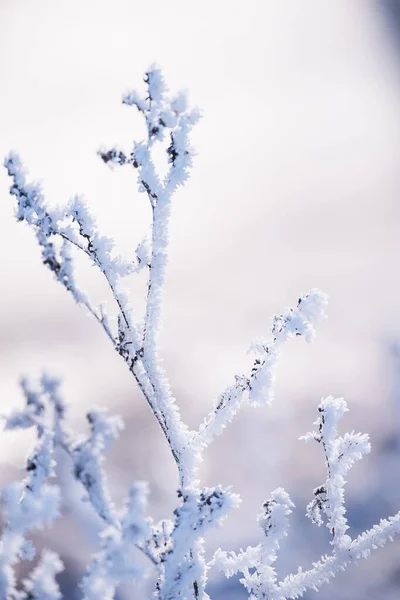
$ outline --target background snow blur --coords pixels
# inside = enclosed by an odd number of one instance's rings
[[[149,224],[148,203],[136,191],[135,174],[130,170],[109,171],[94,153],[101,144],[128,143],[142,134],[142,123],[134,110],[120,105],[121,92],[140,85],[144,71],[154,60],[162,65],[170,89],[188,88],[192,102],[202,108],[205,116],[193,134],[198,155],[191,180],[174,202],[169,273],[162,343],[165,364],[186,420],[195,427],[236,371],[242,370],[250,340],[267,333],[270,317],[312,287],[320,287],[330,295],[329,320],[320,326],[314,343],[291,342],[279,367],[275,406],[268,410],[244,411],[212,447],[202,470],[205,484],[231,484],[243,497],[243,505],[210,540],[210,548],[244,546],[257,540],[257,507],[278,484],[286,487],[298,507],[279,568],[282,574],[300,563],[307,567],[327,546],[327,533],[305,522],[304,508],[324,474],[320,450],[296,440],[311,427],[321,395],[344,395],[351,409],[344,426],[371,433],[372,454],[353,470],[348,487],[350,523],[357,533],[400,507],[400,274],[398,270],[400,214],[399,204],[400,12],[397,0],[375,3],[369,0],[257,0],[218,2],[106,0],[2,0],[0,7],[0,155],[17,148],[34,179],[42,178],[48,202],[65,203],[75,192],[83,192],[105,234],[114,236],[125,251],[133,251]],[[21,401],[17,384],[20,374],[36,374],[44,367],[62,376],[74,430],[84,430],[84,412],[95,403],[125,416],[126,429],[108,464],[117,499],[132,479],[149,479],[154,516],[168,516],[175,501],[176,474],[161,434],[123,364],[97,326],[73,302],[42,265],[32,232],[15,222],[5,169],[0,171],[0,372],[2,413]],[[397,542],[339,578],[320,595],[342,599],[397,598],[400,579],[399,546]],[[64,581],[74,577],[90,549],[91,536],[84,533],[90,514],[61,526],[48,544],[63,553],[69,568]],[[16,476],[31,439],[13,434],[0,436],[3,479]],[[214,597],[241,597],[235,582],[215,579]],[[102,284],[83,263],[81,274],[96,297],[104,295]]]

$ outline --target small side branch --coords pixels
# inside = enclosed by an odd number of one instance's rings
[[[271,597],[271,600],[295,599],[303,595],[306,591],[311,590],[317,591],[323,585],[329,583],[334,576],[339,572],[344,570],[350,563],[356,563],[360,560],[368,557],[372,551],[384,546],[387,542],[392,541],[396,536],[400,534],[400,512],[393,516],[382,520],[370,529],[359,536],[350,543],[347,548],[343,548],[338,550],[331,555],[323,557],[321,560],[315,563],[312,569],[287,576],[279,585],[276,595]]]
[[[275,367],[279,359],[283,344],[290,338],[301,336],[307,341],[311,340],[315,335],[314,325],[325,316],[325,311],[327,304],[327,296],[321,291],[314,289],[299,299],[295,309],[288,309],[280,315],[274,317],[271,332],[273,337],[268,341],[256,341],[252,346],[252,350],[256,355],[251,371],[246,375],[235,375],[235,384],[226,389],[216,400],[214,410],[208,415],[200,426],[197,439],[197,443],[201,446],[208,446],[216,436],[220,435],[229,422],[234,418],[242,403],[246,393],[250,403],[254,405],[261,404],[269,404],[273,401],[275,378]]]
[[[322,515],[326,516],[327,521],[326,525],[332,534],[332,544],[337,549],[348,546],[351,539],[346,533],[348,529],[344,495],[345,477],[352,466],[366,454],[370,452],[370,447],[368,435],[356,433],[348,433],[339,438],[337,427],[338,423],[348,409],[343,398],[336,399],[330,396],[320,402],[318,409],[319,416],[316,422],[317,430],[302,437],[306,441],[314,440],[321,444],[324,453],[327,472],[327,478],[325,483],[314,490],[314,498],[307,507],[307,514],[311,520],[319,526],[323,523]]]

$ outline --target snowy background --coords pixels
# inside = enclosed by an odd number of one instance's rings
[[[281,572],[300,564],[309,565],[322,551],[328,535],[303,521],[304,507],[324,475],[319,450],[296,441],[316,419],[316,407],[322,395],[343,395],[351,406],[345,427],[371,433],[372,454],[353,470],[348,486],[350,522],[356,533],[400,507],[400,401],[395,403],[400,361],[394,346],[400,339],[399,204],[400,127],[399,13],[397,1],[341,0],[264,0],[220,2],[105,0],[2,0],[0,4],[0,155],[17,148],[34,179],[42,179],[48,202],[65,203],[75,192],[83,192],[105,234],[114,236],[124,251],[132,252],[149,225],[147,201],[136,192],[135,174],[129,170],[109,171],[94,153],[101,144],[126,144],[142,135],[142,125],[134,110],[120,104],[121,92],[140,85],[144,70],[155,60],[163,67],[170,89],[186,88],[205,115],[193,134],[197,155],[193,176],[174,202],[169,270],[162,345],[165,364],[186,421],[195,427],[211,406],[212,400],[244,365],[250,340],[269,331],[269,318],[314,286],[330,294],[329,320],[320,326],[312,346],[296,340],[287,348],[279,368],[275,404],[270,410],[244,411],[211,449],[203,468],[204,483],[232,484],[243,497],[243,505],[210,540],[210,548],[244,546],[255,541],[257,508],[275,486],[285,485],[298,506]],[[123,495],[128,481],[145,478],[151,482],[153,515],[167,517],[175,501],[176,476],[165,443],[125,367],[97,325],[82,312],[42,265],[33,232],[15,222],[5,169],[0,171],[0,385],[3,413],[19,403],[18,376],[37,373],[44,367],[61,375],[74,429],[83,429],[86,409],[96,403],[124,415],[127,428],[108,465],[117,498]],[[400,547],[397,542],[340,578],[321,595],[340,598],[397,598],[400,579]],[[64,553],[73,577],[90,549],[90,538],[79,524],[61,525],[50,545]],[[15,476],[30,442],[29,435],[0,436],[3,479]],[[102,284],[83,263],[81,276],[97,297],[103,297]],[[227,582],[215,582],[214,597],[225,597]],[[237,594],[234,581],[229,588],[230,598]]]

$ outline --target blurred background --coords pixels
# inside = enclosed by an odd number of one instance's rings
[[[204,485],[231,484],[243,499],[242,507],[230,515],[224,527],[209,534],[208,549],[235,549],[259,542],[256,515],[260,505],[277,485],[286,487],[296,504],[290,535],[278,563],[279,575],[310,564],[329,549],[328,533],[305,520],[305,507],[325,475],[320,449],[297,441],[312,426],[321,395],[345,396],[350,408],[342,427],[370,433],[373,453],[351,471],[347,488],[349,522],[354,535],[400,509],[400,276],[399,272],[400,184],[400,2],[396,0],[257,0],[221,2],[106,0],[0,0],[0,155],[18,149],[34,180],[42,180],[48,203],[65,204],[73,194],[83,192],[104,233],[113,237],[128,256],[148,230],[150,217],[145,197],[137,193],[134,172],[128,169],[108,170],[95,154],[100,145],[129,145],[143,135],[143,124],[134,109],[119,104],[122,92],[141,86],[144,71],[154,60],[162,66],[170,90],[186,89],[205,115],[192,136],[198,154],[191,180],[174,198],[169,271],[161,343],[164,362],[184,417],[191,427],[197,426],[217,396],[248,363],[245,355],[252,338],[269,334],[270,316],[295,303],[299,295],[317,286],[330,294],[329,315],[311,346],[298,339],[288,344],[278,370],[275,403],[270,409],[243,410],[229,429],[209,449],[202,470]],[[33,233],[14,219],[14,199],[8,195],[9,182],[4,169],[0,170],[0,386],[2,414],[23,403],[17,382],[22,374],[37,375],[44,368],[61,376],[73,430],[85,433],[85,412],[96,403],[124,416],[127,428],[106,464],[117,502],[124,497],[131,481],[144,478],[151,483],[150,511],[156,518],[169,517],[175,505],[176,474],[164,440],[125,367],[97,325],[79,309],[43,265]],[[398,598],[400,582],[400,547],[398,541],[340,576],[319,594],[321,598],[386,600]],[[79,598],[71,590],[93,548],[99,524],[89,510],[59,524],[54,532],[45,532],[39,541],[62,553],[67,569],[61,580],[67,598]],[[5,482],[18,476],[33,439],[25,433],[0,436],[1,478]],[[213,599],[246,597],[237,582],[212,571],[209,592]],[[108,295],[89,264],[78,266],[83,285],[97,300]],[[150,596],[147,587],[133,590],[138,599]],[[132,589],[121,589],[121,598],[131,597]],[[142,306],[139,288],[132,302]]]

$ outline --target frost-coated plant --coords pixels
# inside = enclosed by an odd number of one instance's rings
[[[142,482],[133,483],[123,507],[114,505],[102,463],[110,443],[117,438],[123,425],[120,419],[98,409],[89,412],[90,436],[78,442],[67,428],[65,405],[59,391],[60,381],[45,375],[36,384],[22,380],[26,407],[5,417],[5,429],[35,428],[38,441],[26,464],[26,478],[2,489],[3,527],[0,548],[0,599],[55,600],[61,597],[56,577],[63,567],[60,557],[46,550],[28,578],[18,584],[14,568],[20,560],[32,560],[35,552],[29,533],[60,518],[62,504],[59,488],[54,481],[54,450],[59,446],[69,456],[72,474],[82,485],[83,500],[88,500],[104,524],[97,553],[92,557],[80,586],[84,600],[114,599],[118,585],[146,577],[143,556],[155,573],[154,600],[206,599],[208,572],[213,566],[229,577],[239,572],[250,599],[280,600],[302,596],[309,589],[317,590],[348,565],[368,556],[371,550],[383,545],[400,531],[400,512],[353,539],[349,536],[344,497],[345,478],[352,465],[371,449],[366,435],[352,433],[339,436],[337,426],[347,408],[345,400],[328,397],[320,402],[315,430],[303,439],[317,442],[324,453],[327,472],[326,481],[315,489],[306,513],[317,526],[325,523],[331,534],[332,554],[323,556],[308,570],[299,570],[279,581],[274,567],[281,540],[287,535],[293,504],[286,491],[278,487],[263,504],[258,519],[261,531],[259,544],[236,553],[218,550],[211,560],[206,560],[204,537],[208,529],[221,523],[229,510],[240,504],[239,496],[223,486],[204,488],[197,477],[203,451],[224,429],[244,404],[268,406],[274,398],[274,369],[286,341],[297,336],[312,340],[316,323],[325,316],[327,296],[315,288],[297,300],[296,306],[273,318],[269,339],[253,342],[254,362],[249,373],[238,374],[215,401],[213,409],[195,431],[184,424],[160,360],[158,344],[167,261],[170,210],[174,192],[188,180],[193,159],[189,133],[200,118],[199,111],[190,109],[183,93],[170,97],[159,69],[153,65],[146,74],[147,94],[132,92],[125,95],[122,103],[136,107],[146,121],[147,139],[134,143],[129,153],[113,148],[98,152],[105,164],[128,166],[136,171],[139,190],[147,196],[152,214],[151,240],[141,240],[132,259],[126,260],[116,252],[113,241],[100,233],[82,198],[75,196],[65,208],[52,209],[46,204],[40,186],[28,182],[19,156],[11,152],[4,164],[12,181],[10,191],[17,201],[17,220],[27,222],[35,232],[44,262],[77,303],[84,306],[98,322],[134,378],[168,442],[180,477],[176,508],[171,518],[156,523],[146,515],[147,486]],[[95,306],[74,280],[74,259],[77,252],[85,254],[104,276],[114,299],[117,319],[108,316],[103,306]],[[147,274],[147,294],[143,318],[136,316],[128,300],[125,277],[144,270]],[[153,148],[164,141],[169,165],[166,176],[159,176],[153,160]]]

